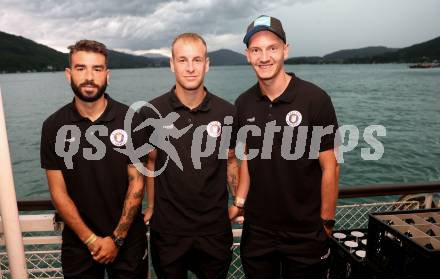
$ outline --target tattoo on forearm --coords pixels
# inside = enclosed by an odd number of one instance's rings
[[[116,230],[116,235],[119,235],[124,234],[129,230],[131,223],[126,222],[119,224],[119,225]]]
[[[115,231],[116,231],[117,235],[125,235],[128,231],[133,220],[136,215],[139,208],[139,205],[135,204],[136,205],[131,206],[129,210],[128,211],[124,209],[120,224],[118,226]]]
[[[120,220],[115,232],[118,236],[121,235],[125,236],[129,229],[131,225],[133,220],[138,212],[143,197],[144,187],[144,178],[138,171],[134,172],[129,170],[128,178],[129,184],[124,203],[124,206]],[[135,181],[143,184],[140,190],[139,188],[139,183],[134,183]],[[135,168],[135,165],[129,165],[129,168]]]
[[[142,199],[143,197],[144,189],[142,189],[138,191],[133,193],[132,197],[135,199]]]
[[[238,166],[237,161],[233,159],[229,159],[228,161],[227,176],[228,183],[231,194],[235,195],[238,187]]]
[[[235,187],[233,188],[237,187],[237,178],[235,174],[233,175],[232,175],[230,183],[231,183],[231,186]]]
[[[136,214],[138,210],[138,206],[134,205],[136,206],[133,206],[130,208],[126,217],[127,220],[132,221]]]
[[[234,174],[230,174],[228,177],[228,184],[230,192],[232,195],[236,195],[237,190],[238,186],[237,176]]]

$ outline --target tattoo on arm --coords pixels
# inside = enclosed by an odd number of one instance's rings
[[[229,187],[229,189],[232,195],[235,195],[237,190],[238,184],[238,165],[237,160],[234,153],[231,152],[228,157],[227,176],[227,180]]]
[[[143,193],[144,193],[143,189],[141,190],[140,190],[136,192],[134,192],[132,196],[133,196],[134,199],[142,199],[143,197]]]
[[[231,174],[228,182],[230,187],[236,191],[238,185],[237,176],[234,174],[232,174],[232,176]]]
[[[121,235],[122,232],[127,231],[128,231],[131,225],[131,223],[125,222],[120,224],[119,225],[115,231],[116,236],[117,235]]]
[[[144,177],[136,170],[134,165],[128,165],[128,180],[129,184],[127,192],[125,198],[123,210],[117,227],[114,232],[116,236],[125,237],[135,217],[138,212],[143,198],[144,186]]]

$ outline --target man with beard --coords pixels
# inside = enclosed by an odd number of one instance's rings
[[[240,180],[234,205],[230,209],[230,219],[235,218],[244,207],[245,220],[240,247],[242,264],[247,278],[326,278],[329,249],[327,240],[334,224],[338,187],[339,168],[334,153],[337,124],[336,114],[329,95],[317,86],[285,71],[284,61],[288,56],[288,46],[284,30],[280,21],[274,17],[260,16],[249,25],[243,41],[247,45],[246,53],[247,59],[256,73],[258,82],[236,99],[238,126],[256,125],[263,132],[261,136],[249,136],[246,142],[246,152],[262,151],[255,158],[242,161],[240,172]]]
[[[46,171],[52,202],[66,225],[62,234],[62,267],[65,278],[104,278],[106,272],[110,278],[145,278],[147,267],[144,257],[146,247],[145,228],[140,210],[144,189],[144,177],[130,161],[127,156],[117,151],[114,147],[122,147],[131,139],[135,146],[137,135],[130,137],[133,133],[124,127],[124,118],[128,111],[128,107],[114,100],[105,92],[110,73],[107,67],[107,48],[101,43],[89,40],[82,40],[70,47],[69,67],[64,71],[75,95],[73,101],[60,109],[44,121],[42,129],[41,148],[41,165]]]
[[[204,78],[209,69],[209,60],[205,41],[200,35],[193,33],[185,33],[176,37],[172,44],[171,70],[175,75],[176,84],[165,94],[150,102],[164,118],[162,125],[156,125],[157,134],[170,135],[167,140],[177,150],[178,158],[168,155],[173,150],[168,150],[164,144],[156,144],[156,149],[149,154],[147,168],[158,171],[166,167],[155,179],[147,178],[147,187],[154,183],[154,211],[151,221],[151,256],[156,275],[161,279],[180,279],[187,278],[188,271],[192,271],[200,279],[226,278],[232,257],[232,233],[227,211],[228,199],[227,185],[236,188],[238,168],[234,150],[235,139],[231,125],[234,121],[235,111],[233,105],[209,92],[204,85]],[[159,117],[151,108],[144,111],[146,120]],[[227,130],[232,134],[229,141],[225,135],[225,145],[220,144]],[[197,150],[212,150],[202,156]],[[149,139],[152,144],[162,139]],[[154,133],[149,132],[154,138]]]

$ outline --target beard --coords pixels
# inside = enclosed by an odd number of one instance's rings
[[[100,86],[96,84],[92,81],[87,81],[78,85],[72,80],[71,85],[72,90],[77,97],[81,100],[85,102],[94,102],[101,98],[104,93],[105,93],[107,85],[107,81],[106,80],[102,86]],[[85,95],[85,94],[81,92],[81,88],[88,85],[90,85],[96,88],[97,88],[97,92],[93,95],[91,96]]]

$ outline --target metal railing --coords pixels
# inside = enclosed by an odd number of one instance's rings
[[[340,188],[339,193],[339,199],[357,198],[364,197],[376,197],[380,196],[403,195],[423,193],[440,193],[440,181],[433,181],[431,182],[397,184],[381,184],[362,186],[353,186]],[[33,211],[56,210],[50,200],[17,200],[19,211]]]
[[[23,233],[23,240],[25,245],[27,265],[29,274],[29,278],[62,278],[60,253],[61,236],[60,223],[55,220],[55,214],[23,215],[28,211],[54,210],[50,201],[18,201],[18,207],[22,214],[20,216],[20,223]],[[373,202],[369,203],[354,203],[341,205],[337,207],[336,222],[336,229],[366,228],[368,220],[368,214],[372,212],[394,211],[416,209],[421,208],[423,205],[419,198],[414,200]],[[440,182],[434,182],[432,183],[409,184],[395,185],[381,185],[365,187],[347,188],[340,189],[340,199],[347,199],[365,197],[414,194],[426,193],[440,193]],[[233,259],[231,265],[228,278],[244,278],[240,260],[240,245],[239,241],[241,234],[241,229],[235,229],[234,231]],[[4,241],[0,234],[0,278],[10,278],[7,255],[4,246]],[[150,272],[150,276],[154,279],[154,272]],[[2,232],[1,221],[0,223],[0,233]],[[433,196],[429,194],[427,196]]]
[[[55,214],[24,215],[19,215],[20,226],[23,233],[23,242],[25,249],[26,265],[28,272],[30,278],[63,278],[61,267],[61,253],[60,249],[61,243],[61,225],[55,221]],[[10,278],[9,263],[6,251],[4,245],[4,239],[0,236],[0,268],[1,278]],[[0,232],[2,228],[0,225]]]

